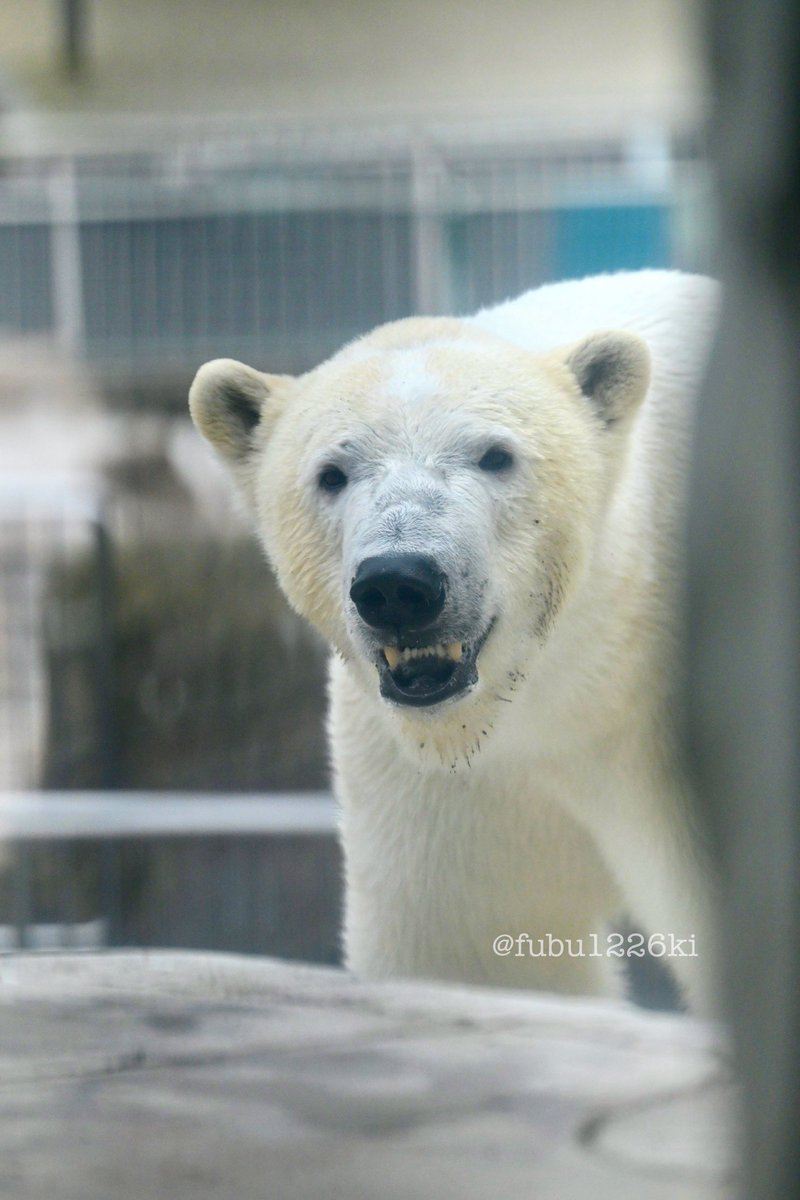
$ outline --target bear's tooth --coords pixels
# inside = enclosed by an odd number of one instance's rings
[[[401,663],[407,663],[418,658],[429,657],[448,658],[455,662],[460,662],[464,650],[461,642],[446,644],[441,643],[423,647],[383,647],[383,653],[391,671]]]
[[[394,670],[400,661],[401,657],[400,651],[394,647],[384,647],[383,652],[390,670]]]

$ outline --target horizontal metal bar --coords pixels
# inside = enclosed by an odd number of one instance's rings
[[[336,828],[336,807],[331,794],[324,792],[249,794],[141,793],[135,792],[91,793],[10,793],[0,794],[0,840],[47,840],[212,835],[267,834],[271,835],[332,834]]]
[[[2,158],[18,162],[59,161],[66,157],[86,155],[99,159],[156,154],[165,158],[177,152],[191,161],[236,162],[264,154],[290,161],[371,159],[406,152],[418,146],[444,146],[476,153],[495,155],[499,148],[533,144],[549,147],[608,145],[640,136],[643,119],[662,136],[684,137],[696,134],[697,120],[694,112],[674,113],[670,121],[640,111],[634,114],[619,104],[593,103],[590,110],[568,111],[560,107],[550,115],[463,120],[386,121],[305,121],[265,122],[263,115],[196,114],[48,113],[46,119],[32,123],[27,113],[4,113]]]

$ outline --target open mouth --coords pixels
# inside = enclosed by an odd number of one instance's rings
[[[491,629],[491,625],[475,643],[456,642],[432,644],[414,647],[383,646],[378,662],[381,695],[394,703],[410,706],[429,706],[457,696],[474,686],[478,679],[477,658]]]

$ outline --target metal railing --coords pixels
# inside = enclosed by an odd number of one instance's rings
[[[54,331],[62,345],[97,362],[177,369],[215,352],[257,356],[278,370],[304,369],[347,339],[381,322],[413,313],[467,312],[550,279],[636,266],[703,266],[707,183],[702,152],[696,141],[658,130],[645,136],[635,128],[604,135],[517,128],[467,132],[457,128],[263,133],[189,130],[167,142],[113,150],[34,153],[0,160],[0,326],[19,331]]]
[[[118,945],[172,945],[265,952],[332,962],[337,955],[340,896],[340,877],[334,802],[328,793],[221,796],[141,793],[17,793],[0,796],[0,950],[75,948],[95,949]],[[214,878],[201,868],[214,863]]]

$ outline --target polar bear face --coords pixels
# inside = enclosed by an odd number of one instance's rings
[[[538,356],[460,321],[415,319],[382,327],[301,378],[266,375],[227,359],[209,363],[199,371],[189,398],[194,421],[231,467],[289,602],[322,632],[394,723],[401,737],[418,740],[421,727],[448,729],[448,755],[459,730],[473,742],[477,723],[484,733],[520,678],[529,674],[585,572],[624,456],[632,416],[648,387],[647,349],[639,338],[627,333],[599,333],[566,350]]]

